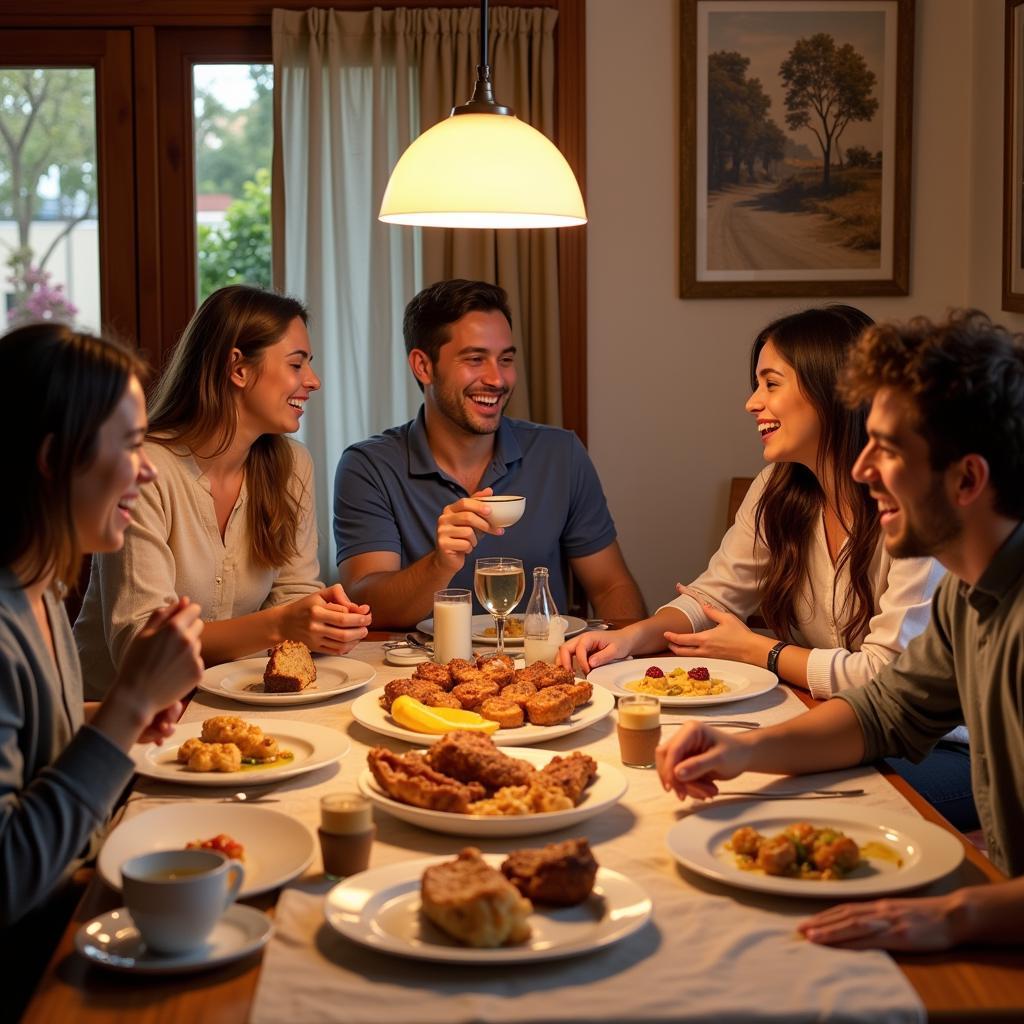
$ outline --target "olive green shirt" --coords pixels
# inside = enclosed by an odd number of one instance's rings
[[[964,720],[971,736],[972,790],[992,861],[1008,875],[1024,875],[1024,524],[1018,525],[973,588],[950,574],[944,578],[934,596],[931,620],[926,631],[911,641],[901,656],[886,666],[864,687],[835,696],[850,703],[864,732],[866,762],[884,756],[905,756],[919,762],[945,733]]]

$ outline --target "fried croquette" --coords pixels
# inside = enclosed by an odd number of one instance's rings
[[[538,692],[537,687],[532,683],[526,680],[516,681],[502,688],[499,694],[500,699],[513,701],[521,706],[525,705],[526,700]]]
[[[264,734],[260,728],[234,716],[222,715],[207,719],[203,721],[201,739],[207,743],[234,744],[239,750],[243,758],[264,761],[274,760],[280,753],[276,738]]]
[[[201,742],[196,746],[191,748],[186,769],[195,772],[232,772],[240,770],[242,756],[238,746],[233,743],[207,743]]]
[[[525,701],[524,709],[531,724],[541,726],[555,725],[564,721],[572,715],[574,708],[573,700],[569,694],[561,690],[549,688],[541,690]]]
[[[483,700],[476,710],[485,719],[498,722],[501,729],[511,729],[521,727],[524,723],[524,713],[522,707],[516,702],[498,696]]]
[[[471,681],[461,682],[454,686],[451,693],[460,703],[462,707],[468,710],[475,710],[486,699],[498,696],[500,689],[499,685],[482,677],[478,670],[475,679]]]
[[[593,688],[592,684],[586,681],[579,681],[570,685],[558,684],[556,686],[544,688],[541,692],[546,692],[557,691],[565,694],[572,700],[574,708],[587,703],[592,699],[593,692]]]
[[[417,665],[413,675],[413,679],[420,679],[433,683],[446,691],[450,690],[454,683],[450,669],[448,665],[441,665],[428,660]]]
[[[389,712],[394,702],[399,696],[406,695],[427,704],[426,698],[432,695],[443,694],[444,690],[435,684],[422,679],[408,678],[391,680],[385,686],[379,700],[381,707]]]

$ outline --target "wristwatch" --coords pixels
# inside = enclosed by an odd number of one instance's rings
[[[777,674],[776,668],[779,656],[782,650],[786,647],[791,645],[785,641],[778,641],[771,649],[767,657],[767,661],[766,666],[768,671]]]

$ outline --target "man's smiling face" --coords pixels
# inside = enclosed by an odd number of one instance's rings
[[[437,362],[429,366],[430,380],[424,382],[426,391],[440,412],[455,425],[468,433],[479,435],[496,433],[506,405],[516,384],[515,349],[510,326],[500,311],[472,311],[449,326],[449,340],[440,347]]]

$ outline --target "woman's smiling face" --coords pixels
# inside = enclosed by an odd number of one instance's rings
[[[782,357],[770,339],[763,346],[758,356],[756,371],[756,388],[744,406],[755,418],[764,448],[764,458],[770,462],[798,462],[817,472],[821,427],[817,411],[802,392],[795,369]]]

